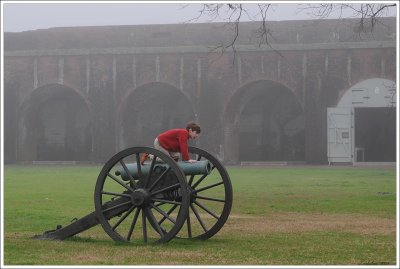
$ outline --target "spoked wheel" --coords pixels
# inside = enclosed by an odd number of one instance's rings
[[[179,232],[185,221],[189,207],[189,197],[186,180],[182,171],[173,159],[156,149],[145,147],[133,147],[122,151],[113,156],[103,167],[97,179],[94,196],[95,208],[98,219],[106,233],[115,241],[130,242],[160,243],[169,241]],[[141,165],[140,160],[144,154],[150,154],[155,157]]]
[[[190,205],[188,215],[185,223],[177,237],[183,238],[208,239],[217,233],[223,226],[227,220],[231,210],[233,197],[231,181],[226,170],[219,160],[207,152],[198,148],[193,147],[189,147],[189,151],[192,159],[201,160],[208,160],[211,164],[211,171],[209,175],[186,176],[190,197]]]

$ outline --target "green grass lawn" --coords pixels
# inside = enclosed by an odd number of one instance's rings
[[[75,217],[79,218],[94,211],[93,198],[94,188],[101,166],[5,166],[4,177],[4,265],[11,265],[396,265],[396,183],[395,168],[315,167],[272,167],[260,168],[228,167],[233,186],[234,198],[232,211],[229,219],[220,232],[207,241],[175,239],[164,245],[124,244],[113,242],[99,225],[72,238],[63,241],[35,240],[30,237],[54,228],[58,224],[67,225]]]

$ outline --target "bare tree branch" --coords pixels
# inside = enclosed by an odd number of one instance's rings
[[[299,12],[308,11],[308,14],[318,19],[325,19],[329,17],[336,16],[336,18],[343,18],[345,11],[353,11],[351,17],[359,18],[359,23],[355,31],[360,34],[364,32],[371,32],[377,23],[379,18],[387,14],[388,10],[396,6],[396,4],[389,3],[373,4],[369,3],[365,4],[341,4],[319,3],[317,4],[297,4]],[[251,20],[253,20],[244,4],[231,3],[225,4],[207,3],[202,6],[198,16],[189,21],[193,21],[206,17],[213,21],[217,19],[223,19],[227,25],[233,32],[232,36],[226,44],[219,44],[212,49],[213,52],[220,50],[222,55],[228,48],[233,51],[235,61],[236,46],[240,33],[239,27],[244,14]],[[255,30],[260,45],[265,44],[281,56],[283,55],[274,49],[270,41],[274,39],[272,30],[268,26],[268,16],[271,11],[272,4],[257,4],[258,8],[258,13],[255,20],[260,22],[260,26]]]
[[[371,32],[381,16],[387,15],[387,11],[391,8],[396,6],[396,4],[367,4],[307,4],[306,7],[301,7],[298,9],[305,11],[310,11],[310,15],[314,17],[319,19],[323,19],[328,17],[334,15],[335,12],[340,12],[337,18],[342,18],[345,10],[350,10],[354,14],[350,17],[359,18],[358,32]]]

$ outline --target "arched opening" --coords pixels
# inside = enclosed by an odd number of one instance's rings
[[[378,78],[373,78],[362,81],[356,84],[346,91],[335,108],[328,108],[328,160],[331,162],[396,162],[396,83],[390,80]]]
[[[127,97],[122,109],[122,121],[123,131],[122,133],[123,147],[138,146],[153,146],[153,142],[157,135],[166,130],[173,128],[184,128],[187,122],[195,118],[192,106],[187,97],[178,89],[170,85],[163,83],[149,83],[138,88]]]
[[[22,144],[20,150],[22,154],[22,160],[35,161],[89,161],[92,144],[92,140],[89,110],[83,98],[72,89],[62,85],[53,84],[41,87],[35,90],[23,106],[23,112],[22,125],[23,129],[22,138]]]
[[[278,83],[271,81],[257,81],[240,88],[232,99],[226,112],[226,117],[229,125],[233,126],[233,131],[228,135],[235,136],[237,141],[225,146],[237,147],[237,161],[303,161],[305,153],[305,133],[304,135],[305,122],[303,110],[296,97],[288,88]]]

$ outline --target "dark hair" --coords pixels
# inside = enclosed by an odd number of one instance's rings
[[[199,134],[201,131],[201,129],[199,125],[192,121],[190,122],[188,122],[186,128],[186,130],[190,131],[188,130],[191,129],[192,131],[196,131]]]

